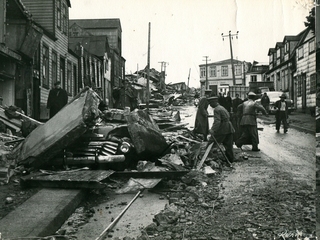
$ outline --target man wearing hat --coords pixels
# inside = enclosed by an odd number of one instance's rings
[[[287,117],[288,119],[288,108],[286,100],[285,102],[286,96],[286,94],[284,93],[278,97],[281,99],[275,102],[276,114],[275,113],[276,121],[276,128],[278,134],[279,132],[282,121],[283,124],[284,132],[285,134],[288,130]]]
[[[209,103],[212,108],[214,108],[214,122],[210,130],[210,134],[216,139],[219,144],[222,143],[224,146],[226,151],[225,152],[227,157],[230,162],[234,162],[233,143],[233,134],[235,131],[230,120],[230,116],[228,111],[222,106],[219,103],[218,97],[215,96],[213,97],[208,98]]]
[[[252,92],[248,92],[248,100],[239,105],[237,110],[238,114],[238,115],[242,115],[240,122],[240,125],[242,129],[242,133],[240,137],[236,142],[236,146],[241,149],[242,145],[244,145],[250,143],[252,144],[252,151],[261,151],[258,147],[259,141],[257,126],[256,116],[256,112],[257,110],[263,112],[264,115],[268,115],[265,109],[259,104],[254,101],[256,94]]]
[[[208,114],[209,116],[207,109],[209,104],[207,100],[207,99],[210,95],[212,91],[213,90],[208,89],[206,90],[205,91],[205,96],[201,98],[199,102],[196,116],[195,121],[194,129],[193,132],[195,133],[202,134],[203,136],[203,140],[206,141],[207,141],[207,136],[209,131],[209,127]]]
[[[47,102],[47,108],[50,109],[50,118],[51,118],[57,113],[67,104],[68,100],[68,96],[67,92],[63,89],[61,87],[61,81],[60,83],[59,81],[54,83],[54,88],[50,90]]]

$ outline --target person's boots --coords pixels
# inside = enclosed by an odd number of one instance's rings
[[[252,145],[252,151],[260,151],[260,150],[257,145]]]

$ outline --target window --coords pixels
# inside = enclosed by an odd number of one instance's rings
[[[310,41],[309,44],[309,53],[313,53],[315,50],[315,40],[314,39]]]
[[[277,59],[280,59],[281,54],[281,50],[282,49],[278,48],[276,53]]]
[[[69,94],[72,94],[72,73],[71,62],[68,62],[67,65],[67,89],[66,89]]]
[[[67,8],[65,4],[63,4],[62,7],[62,29],[63,33],[67,34],[67,27],[68,23],[67,18]]]
[[[236,65],[235,68],[235,75],[241,75],[242,71],[241,70],[241,65]]]
[[[222,76],[228,76],[228,66],[222,66]]]
[[[57,26],[60,30],[61,28],[61,0],[57,0]]]
[[[289,42],[286,42],[285,45],[285,53],[289,53],[290,47]]]
[[[48,87],[49,87],[49,49],[48,47],[44,45],[42,51],[42,57],[43,55],[42,64],[42,80],[43,86]]]
[[[316,93],[316,74],[312,74],[311,76],[310,74],[310,94]]]
[[[302,77],[300,76],[298,76],[297,81],[297,96],[300,97],[302,96]]]
[[[303,57],[303,52],[304,54],[303,50],[303,46],[302,46],[298,48],[298,59],[302,59]]]
[[[210,69],[210,77],[216,77],[216,66],[211,66]]]
[[[57,54],[54,52],[52,52],[52,73],[51,71],[52,79],[52,83],[53,85],[56,81],[57,83]]]
[[[64,90],[65,88],[65,84],[66,86],[65,81],[65,60],[64,58],[60,58],[60,76],[61,86]]]
[[[252,75],[250,76],[251,82],[257,82],[257,75]]]
[[[201,78],[206,76],[206,74],[205,67],[201,67],[200,70],[200,76]]]
[[[77,77],[77,69],[76,65],[73,65],[73,78],[74,82],[73,80],[74,91],[74,95],[76,95],[78,92],[78,85],[79,85]]]
[[[273,54],[270,54],[269,57],[269,63],[273,63]]]

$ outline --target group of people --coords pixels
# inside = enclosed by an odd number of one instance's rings
[[[234,142],[239,149],[244,145],[252,145],[252,151],[261,151],[258,147],[259,141],[258,130],[257,126],[256,113],[260,110],[264,115],[268,115],[270,101],[268,97],[266,101],[262,101],[264,106],[256,102],[256,94],[252,92],[248,92],[246,100],[239,99],[239,94],[236,94],[236,98],[232,100],[228,93],[226,98],[220,94],[217,96],[212,96],[212,90],[206,90],[204,97],[200,99],[196,116],[194,129],[194,133],[203,135],[203,141],[208,141],[208,136],[219,144],[223,144],[226,156],[231,163],[235,161],[233,150]],[[276,116],[276,129],[278,133],[282,122],[284,129],[284,133],[286,133],[288,129],[287,119],[288,117],[288,109],[286,101],[285,102],[286,95],[282,93],[279,100],[274,104],[277,109]],[[209,124],[208,117],[211,117],[208,112],[208,106],[210,105],[214,110],[213,115],[214,121],[212,126],[209,130]],[[227,99],[230,97],[231,100]],[[265,94],[264,97],[266,99]]]

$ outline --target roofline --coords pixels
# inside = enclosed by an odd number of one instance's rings
[[[119,20],[119,22],[120,30],[122,31],[121,21],[120,18],[100,18],[96,19],[92,18],[94,19],[69,19],[69,23],[71,21],[86,21],[101,20]],[[115,27],[109,27],[112,28],[117,28]]]

